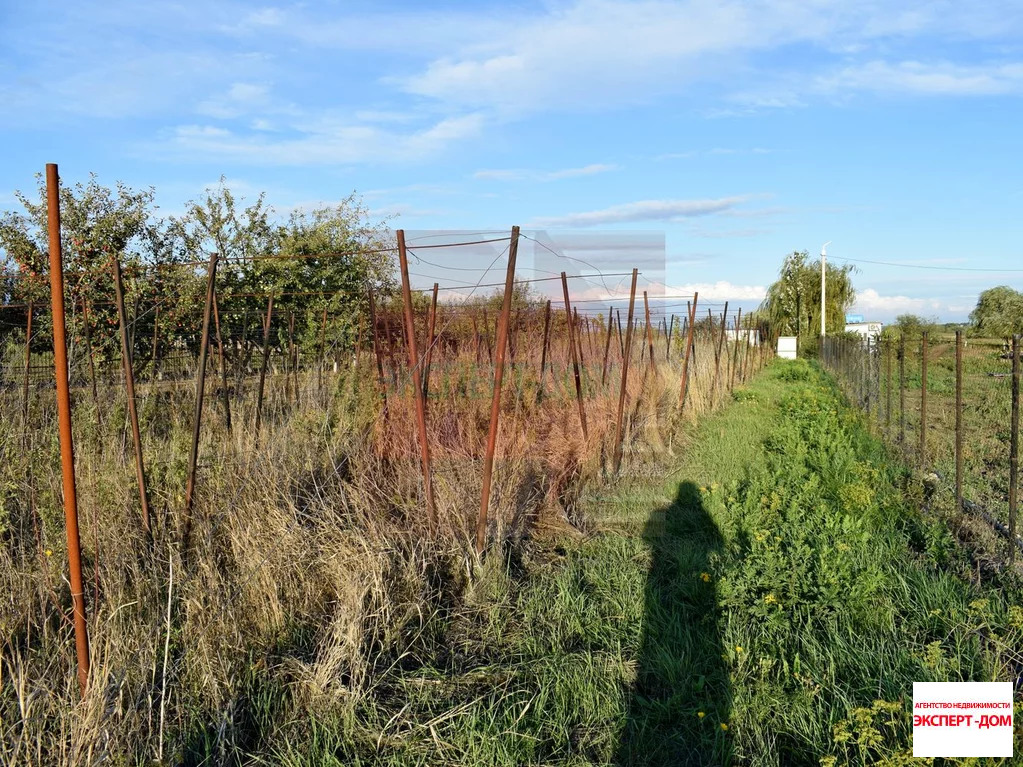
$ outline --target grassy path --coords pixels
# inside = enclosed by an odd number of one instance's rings
[[[913,680],[1006,680],[1023,672],[1023,612],[1018,585],[971,585],[968,563],[941,522],[928,520],[908,507],[898,489],[903,477],[826,378],[803,363],[774,366],[735,396],[735,402],[702,422],[679,458],[620,483],[612,494],[588,499],[588,512],[601,528],[596,534],[554,546],[536,545],[509,567],[495,559],[458,601],[425,618],[406,654],[381,671],[373,693],[338,717],[326,715],[286,749],[274,749],[274,760],[295,764],[823,765],[924,763],[910,760],[910,702]]]

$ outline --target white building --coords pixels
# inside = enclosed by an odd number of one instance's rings
[[[869,322],[860,321],[856,322],[847,322],[844,329],[848,333],[855,333],[863,337],[864,341],[868,338],[875,340],[879,337],[883,329],[883,323],[879,322]]]

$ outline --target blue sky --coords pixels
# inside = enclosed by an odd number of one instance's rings
[[[805,248],[815,254],[828,239],[830,257],[913,265],[858,264],[859,312],[884,321],[906,310],[949,320],[964,319],[982,288],[1003,283],[1023,288],[1021,100],[1023,93],[1023,2],[765,0],[656,2],[298,3],[18,3],[0,0],[0,208],[14,207],[13,189],[29,190],[46,162],[59,162],[63,179],[75,182],[95,170],[101,182],[155,187],[163,213],[174,213],[222,175],[244,196],[264,191],[278,210],[339,200],[355,189],[375,215],[407,230],[535,228],[663,232],[666,270],[659,278],[678,293],[699,289],[706,299],[754,307],[788,251]]]

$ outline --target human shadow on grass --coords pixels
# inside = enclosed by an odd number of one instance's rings
[[[643,630],[637,663],[637,675],[616,760],[617,765],[677,766],[682,765],[721,765],[730,763],[730,734],[726,731],[731,705],[731,692],[716,602],[716,586],[712,575],[711,556],[722,547],[722,536],[703,503],[700,488],[688,480],[679,486],[673,503],[652,512],[642,533],[652,548],[652,559],[646,585]]]

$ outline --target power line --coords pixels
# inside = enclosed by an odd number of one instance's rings
[[[889,266],[904,268],[910,268],[930,270],[968,272],[991,272],[996,273],[1000,272],[1023,273],[1023,269],[1006,269],[979,267],[962,267],[916,264],[899,263],[873,260],[846,258],[831,255],[831,259],[847,262]]]

